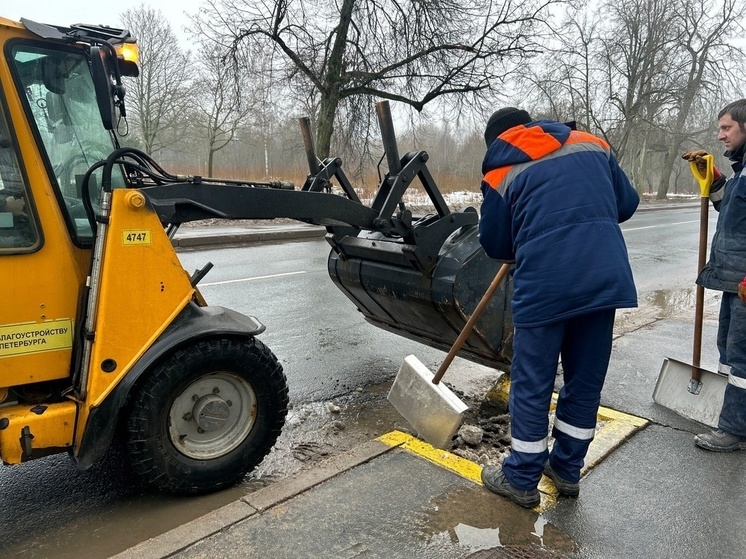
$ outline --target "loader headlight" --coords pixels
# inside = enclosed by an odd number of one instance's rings
[[[139,48],[136,42],[123,42],[115,45],[115,50],[117,54],[120,69],[120,73],[124,76],[138,77],[139,73]]]

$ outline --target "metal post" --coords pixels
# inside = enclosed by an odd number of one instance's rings
[[[376,103],[376,107],[382,138],[383,145],[386,154],[390,176],[397,175],[401,172],[401,162],[399,157],[393,122],[388,101],[381,101]]]

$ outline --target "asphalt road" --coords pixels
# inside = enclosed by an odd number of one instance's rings
[[[326,259],[329,249],[324,239],[278,244],[265,244],[179,254],[188,272],[212,261],[215,267],[202,282],[202,292],[210,304],[222,305],[259,318],[268,328],[260,338],[277,354],[287,373],[293,405],[300,407],[353,392],[360,387],[385,381],[395,374],[403,355],[413,353],[434,370],[444,354],[378,329],[368,324],[326,275]],[[105,557],[230,502],[248,490],[243,486],[201,498],[182,499],[142,492],[120,476],[116,456],[86,473],[77,472],[66,456],[54,456],[12,468],[0,468],[0,553],[4,557]],[[646,321],[685,315],[692,310],[699,226],[699,209],[641,211],[623,226],[642,307],[620,316],[618,336],[638,328]],[[714,301],[709,299],[708,312],[713,313]],[[714,211],[709,230],[714,230]],[[682,337],[682,348],[690,342]]]

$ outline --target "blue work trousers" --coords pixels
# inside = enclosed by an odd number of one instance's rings
[[[724,292],[721,304],[717,340],[717,344],[720,355],[719,371],[729,374],[729,381],[725,390],[724,401],[719,418],[718,427],[724,431],[739,436],[746,437],[746,305],[740,299],[737,294]]]
[[[509,404],[511,423],[512,450],[502,465],[506,478],[516,489],[531,490],[537,486],[548,458],[556,474],[571,482],[578,482],[583,461],[595,431],[597,413],[610,357],[615,310],[611,309],[581,315],[568,320],[541,327],[515,329]],[[564,385],[560,391],[556,409],[555,423],[552,435],[555,440],[550,457],[548,449],[548,433],[550,404],[560,357],[564,378]]]

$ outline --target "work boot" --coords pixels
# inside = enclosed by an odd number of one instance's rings
[[[523,490],[513,487],[505,477],[501,465],[496,466],[486,466],[482,469],[481,478],[484,485],[492,492],[510,499],[524,508],[533,508],[540,504],[540,496],[537,489],[529,490]]]
[[[558,475],[552,468],[549,461],[547,461],[543,472],[554,484],[560,495],[570,497],[578,497],[579,493],[579,483],[567,481]]]
[[[742,437],[728,433],[720,429],[716,429],[706,433],[696,435],[694,439],[695,445],[706,450],[718,452],[727,452],[739,450],[746,450],[746,437]]]

